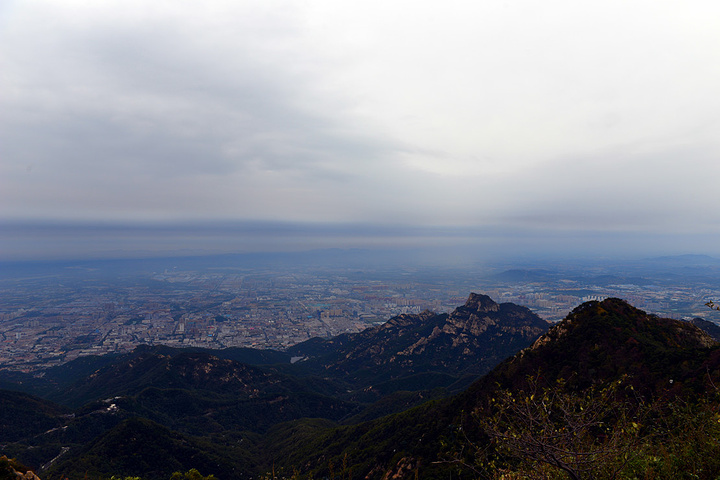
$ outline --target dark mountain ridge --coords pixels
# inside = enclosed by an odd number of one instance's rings
[[[685,378],[693,380],[689,373],[689,366],[718,345],[707,333],[689,322],[657,317],[638,309],[619,299],[610,298],[600,302],[588,302],[574,309],[564,320],[553,327],[529,348],[519,353],[507,368],[516,369],[513,375],[528,375],[541,370],[551,380],[561,378],[569,382],[582,386],[626,376],[640,385],[647,386],[653,378],[675,374],[675,383]],[[685,362],[685,373],[678,367]]]
[[[76,383],[85,381],[104,367],[111,365],[117,365],[143,355],[154,354],[170,357],[188,353],[205,353],[220,358],[256,366],[271,365],[290,362],[290,357],[287,353],[273,350],[263,350],[241,347],[233,347],[220,350],[194,347],[178,348],[161,345],[140,345],[130,352],[125,354],[92,355],[81,357],[67,363],[30,374],[12,371],[0,370],[0,388],[21,391],[61,403],[67,403],[68,393]]]
[[[314,339],[288,348],[288,354],[306,357],[303,366],[309,371],[350,383],[356,388],[363,388],[379,382],[432,372],[455,376],[468,375],[482,375],[508,356],[527,346],[551,326],[528,309],[511,303],[497,304],[488,296],[471,293],[466,303],[449,314],[438,314],[428,311],[417,314],[404,314],[392,318],[382,325],[354,334],[343,335],[329,340]]]

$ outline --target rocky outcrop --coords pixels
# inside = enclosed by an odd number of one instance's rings
[[[326,341],[325,345],[318,348],[317,339],[311,346],[323,354],[307,361],[306,366],[321,368],[324,374],[332,373],[352,375],[356,372],[363,372],[369,382],[382,378],[391,379],[414,374],[436,371],[451,375],[481,375],[501,361],[528,346],[547,330],[550,325],[528,309],[511,303],[498,304],[486,295],[471,293],[466,303],[449,314],[438,314],[428,311],[417,314],[404,314],[392,318],[382,325],[356,334]],[[294,354],[305,355],[302,343],[290,349]]]
[[[526,339],[536,338],[546,332],[550,325],[528,309],[511,303],[497,304],[489,296],[471,293],[465,305],[452,312],[443,328],[443,332],[460,338],[466,338],[479,337],[489,331],[496,330],[493,334],[501,334],[518,335]]]
[[[9,459],[4,455],[0,457],[0,480],[40,480],[38,476],[33,472],[25,467],[14,459]]]

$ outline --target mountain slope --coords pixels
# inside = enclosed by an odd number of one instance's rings
[[[113,364],[119,364],[143,355],[156,354],[171,357],[187,353],[208,354],[216,357],[254,366],[267,365],[290,362],[290,357],[288,353],[272,350],[262,350],[250,348],[233,347],[220,350],[203,348],[177,348],[160,345],[152,346],[140,345],[131,352],[122,355],[114,354],[83,356],[64,364],[46,369],[39,374],[33,374],[4,370],[0,370],[0,388],[20,391],[61,403],[67,403],[67,391],[75,384],[82,381],[104,367]]]
[[[181,389],[211,392],[216,394],[247,398],[252,398],[283,393],[312,391],[332,394],[337,392],[337,388],[326,382],[315,381],[310,387],[310,382],[301,382],[289,376],[272,371],[221,358],[206,352],[174,352],[170,354],[160,353],[154,350],[140,350],[139,352],[99,369],[63,391],[57,399],[70,406],[78,406],[90,401],[117,396],[137,395],[145,389],[151,387],[161,389]]]
[[[252,458],[247,452],[237,448],[225,447],[180,434],[148,420],[139,418],[132,418],[124,421],[86,446],[80,455],[64,461],[53,467],[47,476],[73,479],[88,478],[109,478],[113,475],[136,476],[149,480],[166,480],[176,471],[187,471],[194,468],[222,479],[241,478],[248,478],[255,472],[248,463],[247,458]]]
[[[76,406],[109,398],[125,414],[138,415],[179,431],[197,435],[233,430],[261,431],[279,422],[305,417],[320,417],[337,420],[357,412],[357,405],[337,398],[340,391],[332,384],[316,379],[300,379],[221,358],[202,352],[183,352],[174,356],[148,351],[122,362],[111,364],[99,370],[67,390],[64,399],[67,404]],[[84,408],[94,408],[92,403]]]
[[[694,318],[690,320],[690,324],[691,323],[707,333],[716,341],[720,341],[720,326],[712,322],[705,320],[701,318]]]
[[[0,432],[2,432],[2,442],[12,442],[31,437],[52,429],[60,427],[65,423],[65,419],[70,412],[68,409],[44,400],[19,392],[0,390]]]
[[[392,318],[383,325],[355,334],[344,335],[328,340],[314,339],[292,347],[287,351],[294,356],[308,357],[302,366],[313,372],[348,382],[357,388],[417,375],[419,384],[427,383],[427,374],[435,372],[451,376],[484,374],[505,358],[528,346],[549,328],[549,324],[527,309],[510,303],[498,304],[487,296],[472,293],[465,304],[449,314],[437,314],[427,311],[414,315],[405,314]]]
[[[541,372],[550,382],[561,378],[580,388],[602,381],[613,380],[625,376],[643,388],[664,391],[665,380],[673,379],[673,388],[677,389],[682,381],[698,382],[695,369],[699,368],[710,350],[717,343],[706,333],[688,322],[656,317],[636,308],[619,299],[610,298],[600,302],[588,302],[576,308],[564,320],[553,327],[530,347],[503,365],[502,371],[505,377],[521,377]]]

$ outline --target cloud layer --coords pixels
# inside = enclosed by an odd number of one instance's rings
[[[169,1],[5,1],[0,11],[0,218],[7,220],[136,221],[250,220],[358,223],[598,231],[676,231],[718,234],[720,194],[716,182],[720,168],[720,50],[720,5],[711,1],[548,2],[399,2]]]

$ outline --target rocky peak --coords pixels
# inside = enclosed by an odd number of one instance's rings
[[[549,324],[527,308],[508,303],[498,304],[486,295],[471,293],[464,305],[457,308],[450,314],[446,323],[442,328],[443,332],[459,339],[454,342],[475,341],[471,339],[478,337],[509,334],[521,337],[528,341],[532,341],[547,331]]]
[[[489,297],[490,296],[474,293],[470,293],[469,297],[464,306],[465,307],[475,313],[480,313],[497,312],[499,309],[499,305]]]

